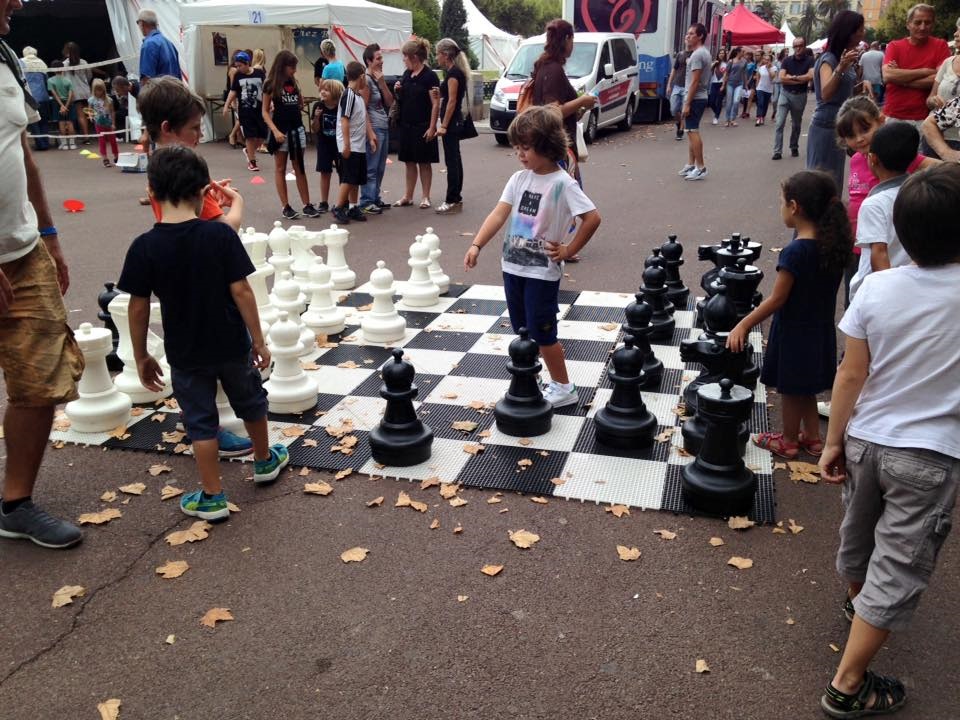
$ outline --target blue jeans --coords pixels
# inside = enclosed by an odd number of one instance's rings
[[[757,109],[756,114],[758,118],[765,118],[771,97],[772,93],[764,91],[757,90],[756,94],[757,98]]]
[[[359,203],[361,208],[371,204],[381,203],[381,186],[385,171],[389,145],[389,129],[383,129],[373,129],[377,139],[377,150],[373,152],[368,142],[367,147],[367,183],[362,186]]]
[[[733,121],[737,116],[739,111],[737,106],[738,104],[740,92],[739,91],[741,86],[732,86],[728,85],[726,89],[725,114],[726,120],[729,122]]]

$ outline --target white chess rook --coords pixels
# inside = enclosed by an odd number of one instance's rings
[[[430,258],[430,249],[417,235],[417,241],[410,245],[408,264],[411,269],[410,277],[403,287],[402,303],[410,307],[430,307],[436,305],[439,301],[440,290],[429,274]]]
[[[323,234],[323,243],[328,249],[327,264],[330,269],[334,290],[346,290],[353,289],[356,284],[356,275],[347,264],[345,256],[345,248],[349,239],[348,231],[333,224]]]
[[[386,345],[404,338],[406,328],[406,321],[396,310],[392,298],[395,293],[394,276],[382,260],[377,262],[377,267],[370,275],[371,294],[374,298],[371,311],[361,314],[361,329],[364,343]]]
[[[301,316],[303,304],[302,300],[303,294],[299,292],[299,287],[289,272],[283,272],[274,286],[274,292],[271,296],[271,300],[275,308],[280,312],[286,312],[289,318],[297,327],[301,346],[300,355],[304,355],[314,350],[315,340],[315,333],[305,325]]]
[[[448,275],[444,273],[439,262],[442,255],[442,251],[439,246],[440,239],[434,232],[433,227],[426,227],[426,233],[422,236],[422,240],[430,250],[430,256],[431,262],[429,270],[431,278],[438,287],[441,294],[445,294],[449,291],[450,279]]]
[[[108,307],[119,333],[118,355],[124,364],[123,371],[113,379],[114,384],[118,391],[127,394],[134,403],[150,403],[172,395],[169,367],[164,368],[165,387],[159,392],[151,391],[144,387],[140,381],[135,362],[129,324],[129,294],[121,293],[112,300]],[[148,350],[163,364],[160,355],[163,349],[162,340],[148,329]]]
[[[112,381],[106,363],[106,355],[112,351],[112,332],[105,328],[95,328],[89,323],[82,323],[75,337],[85,357],[85,368],[79,382],[79,399],[68,403],[64,409],[73,430],[82,433],[105,432],[126,424],[129,418],[132,402],[129,396],[117,390]]]
[[[336,306],[333,301],[331,291],[333,287],[329,269],[320,257],[316,257],[309,271],[309,281],[312,288],[312,295],[307,312],[302,315],[302,320],[309,329],[317,334],[331,335],[342,332],[345,327],[346,315],[343,309]]]
[[[275,221],[273,229],[268,236],[268,242],[272,252],[271,256],[268,261],[275,269],[278,278],[283,271],[289,271],[294,261],[294,259],[290,252],[291,244],[290,238],[286,230],[283,229],[280,221]]]
[[[299,331],[296,323],[291,320],[286,311],[280,311],[280,317],[270,330],[268,346],[274,359],[274,367],[270,379],[263,384],[268,394],[268,408],[273,413],[299,413],[314,407],[317,401],[318,388],[315,382],[308,377],[299,362],[300,348]]]

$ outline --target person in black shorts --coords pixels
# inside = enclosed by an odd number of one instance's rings
[[[366,78],[364,66],[355,61],[349,63],[346,68],[348,87],[341,97],[338,104],[337,145],[340,155],[339,175],[340,185],[337,205],[331,211],[338,223],[346,223],[351,220],[366,221],[366,216],[361,210],[358,204],[360,186],[365,184],[367,175],[366,156],[367,143],[376,151],[377,139],[367,119],[365,102],[360,94],[365,88]]]
[[[430,43],[422,37],[405,42],[401,50],[406,70],[394,87],[394,94],[399,106],[399,131],[400,137],[398,159],[405,164],[405,191],[403,197],[394,203],[395,207],[412,206],[418,174],[421,182],[422,198],[419,207],[425,209],[431,207],[430,196],[432,181],[432,164],[439,163],[439,148],[437,140],[437,123],[439,112],[439,97],[430,92],[440,85],[438,75],[425,64],[430,50]]]
[[[262,107],[263,87],[266,75],[263,69],[251,67],[251,57],[245,51],[236,52],[234,60],[236,68],[230,91],[225,102],[223,111],[224,117],[228,116],[229,110],[236,101],[239,123],[243,134],[248,162],[248,170],[256,172],[260,170],[257,164],[256,153],[261,143],[267,136],[267,129],[262,116]]]
[[[316,169],[321,175],[321,201],[316,205],[318,212],[323,213],[329,211],[329,198],[331,179],[334,168],[339,169],[340,157],[337,145],[337,127],[338,105],[344,91],[343,85],[338,80],[328,79],[318,83],[320,100],[314,104],[311,114],[311,130],[316,138],[317,154]]]

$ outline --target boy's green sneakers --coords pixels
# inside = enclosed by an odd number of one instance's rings
[[[275,481],[284,467],[289,463],[289,454],[287,448],[281,444],[276,444],[270,447],[270,455],[268,459],[264,460],[255,460],[254,465],[254,473],[253,480],[255,484],[262,484]]]
[[[183,513],[189,516],[198,517],[204,520],[219,520],[228,518],[230,514],[225,496],[222,492],[204,499],[201,489],[181,496],[180,507]]]

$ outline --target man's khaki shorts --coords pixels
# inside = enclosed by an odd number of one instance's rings
[[[0,367],[3,371],[10,406],[43,407],[67,402],[78,398],[77,383],[84,369],[84,359],[71,330],[66,323],[66,313],[57,280],[56,266],[41,240],[33,250],[23,257],[0,266],[13,288],[14,300],[7,313],[0,317]]]

